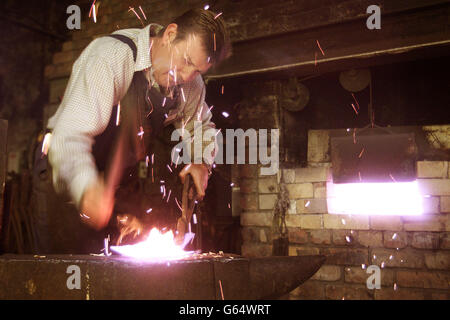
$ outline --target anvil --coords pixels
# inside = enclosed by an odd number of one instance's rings
[[[276,299],[288,293],[313,276],[325,261],[325,257],[317,255],[309,256],[245,258],[241,256],[225,255],[212,258],[186,258],[178,260],[152,262],[132,259],[119,256],[102,257],[98,256],[56,255],[41,256],[21,255],[2,255],[0,259],[0,299],[130,299],[141,300],[145,299],[166,300],[214,300],[226,299],[243,300]]]

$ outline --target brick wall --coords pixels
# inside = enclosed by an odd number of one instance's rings
[[[299,255],[322,254],[328,257],[326,264],[309,280],[289,294],[292,299],[450,299],[449,289],[450,281],[450,174],[448,161],[417,161],[417,176],[421,192],[424,196],[425,213],[419,217],[396,216],[364,216],[327,214],[326,183],[330,177],[332,168],[329,153],[329,135],[327,130],[310,130],[308,137],[308,167],[283,169],[283,175],[289,194],[291,205],[288,212],[286,221],[289,231],[289,255]],[[241,220],[243,239],[242,254],[248,256],[272,255],[272,212],[278,189],[277,177],[257,176],[257,166],[246,165],[241,169],[241,177],[245,187],[241,187],[243,210],[241,214]],[[381,271],[381,289],[367,289],[366,282],[370,274],[366,273],[368,265],[378,265]],[[431,126],[427,129],[445,133],[450,126]],[[448,144],[449,135],[441,141]]]

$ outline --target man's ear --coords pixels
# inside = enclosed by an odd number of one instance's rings
[[[174,41],[176,37],[177,33],[177,24],[173,23],[172,23],[167,26],[165,31],[163,35],[163,41],[164,45],[168,45]]]

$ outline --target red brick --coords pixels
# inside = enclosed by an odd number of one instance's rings
[[[242,256],[249,257],[254,257],[271,256],[272,254],[272,245],[264,244],[263,244],[244,243],[241,247]]]
[[[250,211],[254,211],[258,209],[258,198],[256,194],[242,194],[240,198],[241,203],[241,207],[243,210]]]
[[[344,267],[344,281],[350,283],[355,283],[366,284],[368,279],[371,275],[371,273],[367,273],[367,265],[364,269],[361,266],[357,267]],[[380,267],[380,278],[382,286],[389,286],[393,285],[394,281],[394,272],[395,271]]]
[[[371,264],[381,265],[384,261],[385,267],[396,267],[413,268],[418,269],[423,268],[425,264],[424,259],[424,253],[419,250],[409,248],[405,248],[398,251],[390,249],[372,249],[369,256]],[[392,256],[392,258],[389,257]]]
[[[383,245],[383,233],[380,231],[363,231],[359,230],[357,234],[357,240],[359,244],[366,247],[370,247],[374,248],[375,247],[382,247]]]
[[[407,245],[408,241],[406,232],[401,232],[385,231],[384,234],[384,239],[383,243],[386,248],[405,248]]]
[[[370,229],[375,230],[386,230],[399,231],[403,230],[403,223],[401,217],[397,216],[370,216]]]
[[[337,245],[341,245],[352,246],[356,244],[355,237],[355,232],[352,234],[350,230],[332,230],[332,240],[333,244]]]
[[[402,287],[407,287],[422,288],[429,289],[427,288],[440,289],[449,289],[450,274],[441,272],[410,271],[403,271],[399,270],[397,273],[397,284]]]
[[[309,280],[304,283],[295,289],[291,292],[291,295],[293,299],[310,300],[320,300],[325,299],[325,288],[323,284],[319,281],[311,280]]]
[[[308,242],[308,235],[306,231],[299,228],[288,228],[289,241],[290,243],[294,243],[303,244]]]
[[[409,231],[428,231],[432,232],[443,231],[445,230],[445,216],[425,215],[427,216],[417,216],[403,217],[404,225],[404,230]]]
[[[314,280],[329,281],[337,281],[341,279],[342,271],[342,267],[338,266],[330,265],[324,265],[310,278]]]
[[[243,178],[253,178],[257,177],[257,165],[242,165],[240,168],[240,176]]]
[[[337,300],[372,300],[373,298],[371,290],[367,289],[368,288],[364,286],[348,285],[327,285],[325,288],[326,299]]]
[[[327,257],[327,264],[345,265],[349,266],[354,265],[360,266],[363,264],[368,264],[368,249],[350,248],[321,248],[319,252]]]
[[[412,236],[412,241],[411,246],[415,248],[422,249],[438,249],[439,247],[439,234],[437,233],[430,233],[415,232]]]
[[[425,265],[426,265],[428,269],[449,270],[450,270],[450,252],[443,251],[439,252],[425,253]]]
[[[391,288],[382,288],[379,290],[375,290],[375,300],[424,300],[424,294],[423,290],[412,289],[406,288],[402,288],[397,285],[397,289],[395,291],[394,286]]]
[[[241,193],[256,193],[257,191],[257,180],[255,179],[242,179],[240,182],[240,189]]]
[[[450,249],[450,233],[442,233],[440,236],[440,248],[443,249]]]
[[[310,237],[310,241],[314,244],[319,244],[326,245],[331,244],[331,231],[329,230],[311,230],[310,232],[309,230]]]
[[[319,248],[311,247],[291,246],[289,246],[289,255],[292,256],[298,256],[313,255],[317,255],[320,253],[320,249]]]

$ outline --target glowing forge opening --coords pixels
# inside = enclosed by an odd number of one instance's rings
[[[410,182],[367,183],[334,184],[331,182],[327,182],[327,197],[328,213],[333,214],[372,215],[421,215],[423,212],[423,196],[421,195],[417,181]]]
[[[172,231],[161,233],[157,228],[153,228],[150,232],[146,240],[133,245],[113,246],[110,247],[111,250],[124,256],[145,260],[174,260],[183,258],[192,255],[194,251],[184,251],[183,249],[187,242],[181,245],[176,245]]]

